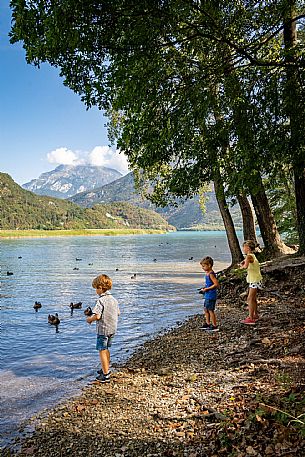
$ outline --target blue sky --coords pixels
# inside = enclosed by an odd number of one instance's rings
[[[60,163],[92,163],[116,168],[126,174],[126,160],[114,150],[107,147],[109,143],[105,126],[106,121],[101,112],[94,108],[87,111],[80,98],[64,85],[56,69],[47,64],[43,64],[39,69],[25,62],[25,53],[21,43],[10,45],[8,35],[11,25],[11,11],[9,7],[9,0],[2,0],[0,7],[0,107],[0,171],[10,174],[17,183],[22,184],[38,176],[43,172],[53,169]]]

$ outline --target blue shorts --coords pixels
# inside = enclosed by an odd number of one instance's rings
[[[107,336],[103,335],[97,335],[96,349],[100,351],[109,349],[111,347],[114,336],[114,335]]]
[[[215,311],[216,303],[216,299],[209,299],[205,298],[204,303],[204,308],[209,311]]]

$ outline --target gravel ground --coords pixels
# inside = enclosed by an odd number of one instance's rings
[[[203,322],[203,316],[197,315],[171,330],[146,343],[123,365],[114,367],[109,385],[94,382],[86,387],[80,396],[61,404],[44,416],[32,420],[36,431],[30,436],[16,441],[16,445],[3,449],[0,455],[4,457],[12,455],[41,457],[90,456],[162,456],[215,457],[220,455],[232,457],[305,456],[304,390],[305,384],[305,353],[304,344],[305,292],[302,285],[305,281],[304,266],[293,271],[294,278],[293,287],[280,291],[278,280],[268,273],[265,290],[260,294],[260,319],[255,326],[246,326],[239,322],[246,314],[244,298],[245,285],[243,281],[225,281],[217,311],[220,329],[216,334],[199,329]],[[301,284],[299,290],[294,289],[296,284]]]

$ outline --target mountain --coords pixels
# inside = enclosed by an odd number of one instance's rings
[[[79,193],[69,198],[69,200],[83,207],[90,207],[98,203],[126,201],[138,206],[151,209],[157,212],[168,221],[168,223],[179,229],[185,228],[190,229],[224,229],[223,224],[214,191],[207,192],[205,196],[206,197],[205,206],[205,213],[203,214],[199,204],[199,197],[195,196],[194,198],[183,201],[177,200],[177,206],[167,206],[164,208],[158,208],[148,201],[142,198],[140,194],[135,188],[133,173],[129,173],[113,182],[90,191]],[[231,208],[231,213],[237,229],[242,226],[242,218],[238,207],[235,206]]]
[[[59,198],[67,198],[72,196],[77,193],[93,189],[109,183],[121,177],[123,175],[116,170],[101,166],[79,165],[61,165],[52,170],[52,171],[41,174],[38,179],[34,179],[29,182],[22,185],[24,189],[29,190],[39,195],[46,195]]]
[[[98,203],[106,203],[118,201],[127,201],[135,204],[151,206],[150,202],[143,200],[139,192],[136,191],[133,173],[132,172],[106,185],[84,192],[77,193],[76,195],[70,197],[69,200],[84,207],[91,207]]]
[[[153,211],[137,207],[127,202],[119,203],[102,204],[96,205],[91,208],[83,208],[78,205],[66,200],[45,196],[39,196],[29,191],[25,190],[15,182],[8,174],[0,173],[0,211],[1,215],[0,224],[0,229],[74,229],[95,228],[99,229],[104,228],[143,228],[167,230],[174,229],[160,215]]]

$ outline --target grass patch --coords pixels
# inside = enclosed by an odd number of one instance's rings
[[[13,238],[34,237],[43,237],[66,236],[95,236],[99,235],[104,236],[137,235],[142,234],[160,234],[167,233],[163,230],[149,229],[128,229],[123,228],[121,229],[89,229],[67,230],[0,230],[0,239]]]

